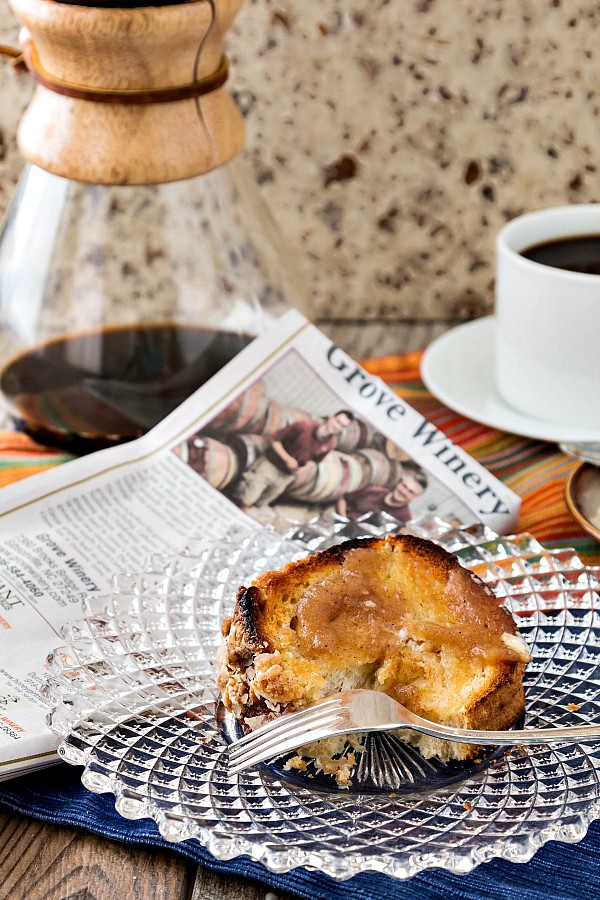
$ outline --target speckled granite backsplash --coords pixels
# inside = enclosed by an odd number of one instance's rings
[[[600,200],[598,165],[600,8],[597,2],[579,3],[568,0],[359,0],[304,0],[247,0],[230,37],[231,86],[248,122],[247,158],[266,199],[303,266],[312,295],[314,318],[408,318],[469,317],[490,311],[493,303],[494,237],[501,224],[519,212],[544,206]],[[16,123],[33,90],[28,76],[15,74],[7,61],[0,61],[0,212],[6,208],[22,163],[15,144]],[[0,0],[0,41],[15,44],[18,28],[5,0]]]

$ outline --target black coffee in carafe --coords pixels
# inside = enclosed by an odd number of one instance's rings
[[[43,83],[23,117],[17,138],[27,162],[0,237],[0,388],[12,414],[37,438],[81,451],[135,438],[153,426],[291,307],[304,307],[303,292],[294,270],[295,264],[239,155],[244,143],[244,118],[227,88],[228,68],[223,39],[242,1],[145,4],[141,9],[130,3],[85,5],[39,0],[9,0],[22,25],[23,57],[33,77]]]
[[[251,341],[251,336],[166,323],[161,325],[114,327],[70,335],[43,343],[13,358],[0,374],[0,388],[10,404],[15,416],[22,419],[26,431],[42,443],[57,445],[76,453],[88,452],[138,437],[160,421],[199,387],[207,381]]]

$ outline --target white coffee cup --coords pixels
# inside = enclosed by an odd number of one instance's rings
[[[500,232],[497,239],[496,325],[495,370],[497,388],[504,401],[517,410],[532,417],[565,426],[565,436],[573,426],[597,429],[600,440],[600,275],[571,271],[526,259],[521,252],[534,246],[558,239],[587,235],[600,235],[600,205],[580,204],[528,213],[509,222]]]

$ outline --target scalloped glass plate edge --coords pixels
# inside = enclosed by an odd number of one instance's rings
[[[439,867],[458,874],[465,874],[494,856],[515,862],[526,862],[548,841],[576,842],[584,837],[592,821],[600,817],[600,802],[598,794],[583,807],[564,819],[547,820],[542,828],[483,842],[476,846],[450,845],[443,853],[438,847],[428,851],[427,843],[413,851],[387,850],[376,856],[352,849],[346,854],[320,846],[277,846],[277,833],[269,840],[253,836],[252,821],[245,834],[223,834],[223,823],[214,823],[214,815],[192,819],[175,806],[161,809],[151,791],[144,797],[128,786],[127,764],[113,772],[101,771],[92,762],[94,743],[85,748],[73,734],[75,724],[84,721],[89,714],[84,708],[78,714],[73,710],[86,692],[85,676],[80,684],[72,684],[64,674],[70,670],[66,657],[54,658],[54,672],[49,681],[48,695],[56,704],[50,719],[53,730],[63,738],[59,748],[60,757],[71,764],[84,766],[82,781],[86,788],[95,793],[113,793],[118,813],[129,819],[151,818],[162,836],[171,843],[194,838],[217,859],[228,860],[245,854],[275,872],[286,872],[301,866],[320,871],[337,880],[344,880],[362,872],[380,872],[397,879],[406,879],[428,868]],[[478,524],[471,529],[425,517],[404,529],[434,539],[457,554],[466,565],[489,574],[497,566],[501,572],[500,580],[510,600],[521,590],[516,603],[526,602],[534,592],[531,584],[551,583],[557,572],[578,588],[551,589],[552,598],[561,595],[564,609],[560,605],[551,612],[568,617],[565,597],[576,600],[584,618],[592,607],[595,614],[599,580],[594,570],[585,569],[572,551],[546,552],[529,534],[500,538]],[[303,527],[300,535],[292,529],[285,537],[287,548],[321,549],[327,530],[319,522],[314,529]],[[253,772],[248,777],[252,790],[269,786],[286,793],[286,784],[260,772]],[[539,559],[532,569],[534,575],[510,570],[511,559],[518,559],[520,554]],[[363,534],[394,531],[389,522],[365,523],[360,526]],[[77,622],[65,635],[73,650],[81,636]],[[338,521],[331,530],[338,541],[348,537],[346,524]],[[150,577],[146,572],[136,599],[141,603],[147,599],[143,585]],[[223,598],[217,592],[211,599],[222,615]],[[526,614],[539,617],[538,599]],[[108,614],[100,625],[110,628],[115,620]],[[268,553],[263,559],[263,569],[271,567]],[[522,579],[530,579],[529,589],[522,591]],[[224,560],[220,555],[217,568],[222,572]],[[101,641],[102,633],[92,633],[92,639]],[[195,559],[188,554],[184,568]],[[205,663],[194,658],[194,665],[202,667]],[[76,659],[75,669],[84,669]],[[230,785],[223,781],[220,786],[229,789]],[[597,783],[596,767],[591,766]],[[219,575],[220,584],[227,580]],[[130,582],[133,576],[122,576]],[[175,578],[172,571],[166,578]]]

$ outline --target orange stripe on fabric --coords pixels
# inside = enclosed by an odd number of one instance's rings
[[[50,467],[46,464],[41,464],[36,466],[32,466],[25,468],[19,468],[0,470],[0,487],[7,486],[37,473],[45,471]]]
[[[0,431],[0,487],[19,481],[29,476],[61,464],[73,457],[63,452],[45,447],[35,441],[24,433],[8,431]]]
[[[15,431],[0,431],[0,454],[7,452],[21,452],[25,454],[39,454],[45,458],[50,457],[56,457],[67,458],[68,455],[61,451],[52,449],[40,444],[24,433]]]

